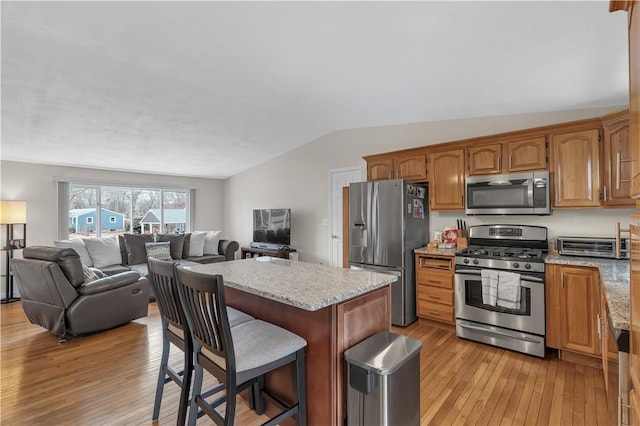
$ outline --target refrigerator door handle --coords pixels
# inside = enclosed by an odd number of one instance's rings
[[[377,182],[371,183],[372,187],[371,208],[371,225],[369,229],[368,229],[371,252],[370,255],[370,259],[373,263],[377,258],[378,248],[378,239],[377,227],[379,226],[378,222],[379,210],[379,188]]]

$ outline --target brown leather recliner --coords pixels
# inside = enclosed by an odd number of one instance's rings
[[[147,315],[149,298],[149,284],[147,278],[141,278],[137,272],[131,271],[105,277],[86,283],[83,268],[78,254],[74,249],[37,246],[23,249],[23,259],[12,259],[12,267],[24,310],[31,323],[40,325],[63,339],[69,334],[76,336],[109,329]]]

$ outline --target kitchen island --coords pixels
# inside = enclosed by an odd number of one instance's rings
[[[373,272],[332,267],[269,257],[191,266],[187,269],[202,273],[223,275],[227,304],[242,310],[257,318],[278,325],[303,337],[308,342],[306,364],[308,421],[309,425],[344,425],[346,392],[346,375],[343,354],[345,350],[377,332],[391,330],[391,295],[389,285],[398,277]],[[284,399],[289,400],[292,395],[290,370],[285,366],[266,377],[266,386]]]

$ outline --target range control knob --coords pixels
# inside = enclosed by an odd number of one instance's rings
[[[524,267],[527,269],[531,269],[531,267],[532,267],[530,263],[526,263]]]
[[[473,262],[474,266],[475,265],[479,264],[479,260],[478,259],[474,259]]]
[[[467,264],[471,261],[467,258],[464,258],[463,262],[466,264]]]
[[[519,268],[520,266],[521,265],[517,262],[515,262],[511,265],[515,268]]]

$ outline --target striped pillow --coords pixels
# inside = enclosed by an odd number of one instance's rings
[[[92,269],[87,266],[83,264],[82,266],[84,274],[85,279],[85,283],[88,283],[99,279],[100,278]]]
[[[170,251],[170,242],[158,242],[156,243],[145,243],[145,247],[147,255],[159,260],[171,261],[172,259]]]

